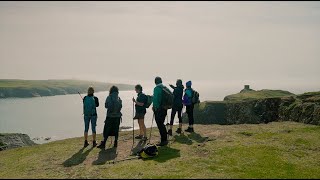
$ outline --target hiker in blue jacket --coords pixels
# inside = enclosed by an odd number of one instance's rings
[[[191,80],[190,82],[189,80],[186,84],[185,95],[184,93],[183,99],[183,103],[186,107],[186,112],[188,116],[189,124],[189,126],[187,130],[184,131],[188,132],[194,132],[193,126],[194,122],[193,112],[194,108],[194,105],[192,101],[193,93],[193,89],[191,88],[192,84]]]
[[[176,132],[179,134],[181,133],[182,129],[182,117],[183,101],[182,103],[183,91],[184,87],[181,79],[178,79],[176,82],[176,87],[172,85],[169,86],[174,90],[173,92],[174,98],[173,105],[171,113],[170,130],[169,128],[168,133],[171,137],[172,135],[172,129],[174,121],[175,115],[177,113],[178,113],[179,123],[179,127]]]
[[[97,116],[97,112],[96,107],[100,106],[99,105],[99,101],[98,98],[94,96],[94,89],[93,87],[89,87],[88,89],[87,96],[86,95],[83,99],[83,105],[84,123],[85,127],[84,134],[85,143],[84,141],[84,147],[87,147],[89,144],[87,138],[88,140],[88,134],[90,122],[91,122],[92,135],[93,139],[93,147],[95,147],[97,145],[96,140],[96,130]]]

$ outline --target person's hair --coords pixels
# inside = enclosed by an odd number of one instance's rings
[[[162,83],[162,81],[161,77],[156,77],[155,80],[155,84],[157,84],[157,85],[161,83]]]
[[[181,79],[178,79],[176,82],[177,87],[178,86],[182,86],[183,84]]]
[[[88,89],[87,94],[89,95],[93,95],[94,93],[94,89],[91,85]]]
[[[142,92],[143,90],[142,86],[139,84],[138,83],[135,87],[135,89],[136,89]]]
[[[119,90],[117,86],[112,86],[109,91],[109,95],[115,92],[117,92],[118,94]]]

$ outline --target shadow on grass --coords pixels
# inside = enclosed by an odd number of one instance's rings
[[[162,163],[168,161],[168,160],[180,157],[180,150],[172,148],[167,146],[162,146],[164,147],[159,147],[159,153],[157,157],[149,159],[145,159],[144,161],[148,161],[151,160],[156,161],[160,163]]]
[[[146,144],[146,141],[138,141],[140,142],[136,145],[137,146],[132,149],[132,154],[135,155],[143,149]]]
[[[189,133],[188,138],[190,138],[192,140],[196,141],[198,143],[203,143],[208,140],[208,137],[203,137],[199,134],[194,132],[190,134]]]
[[[115,147],[111,148],[107,149],[108,150],[103,149],[99,152],[98,159],[92,162],[92,165],[102,165],[106,164],[107,160],[108,161],[114,160],[117,156],[117,148],[113,148]]]
[[[174,142],[179,142],[177,143],[183,144],[192,145],[192,143],[193,143],[191,139],[190,139],[186,136],[183,134],[179,135],[175,135],[174,138]]]
[[[81,148],[80,150],[71,157],[64,162],[63,161],[63,166],[66,167],[70,167],[78,165],[84,162],[86,158],[93,149],[94,148],[91,148],[84,152],[85,148]]]

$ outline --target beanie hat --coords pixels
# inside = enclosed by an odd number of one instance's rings
[[[193,82],[190,81],[186,82],[186,86],[189,87],[193,86],[192,85],[192,83]]]

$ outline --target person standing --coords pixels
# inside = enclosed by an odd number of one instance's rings
[[[139,84],[135,86],[135,90],[137,94],[137,99],[132,99],[135,104],[135,108],[136,112],[134,119],[133,117],[134,121],[136,118],[138,121],[140,131],[140,135],[135,137],[137,139],[141,139],[142,141],[146,141],[147,139],[146,131],[146,127],[144,122],[144,118],[146,113],[146,109],[145,104],[147,103],[148,99],[146,95],[142,92],[143,90],[142,86]]]
[[[172,135],[172,129],[174,121],[175,115],[177,113],[178,113],[179,123],[179,127],[176,132],[179,134],[182,132],[182,117],[183,101],[182,103],[183,91],[184,87],[181,79],[178,79],[176,82],[176,87],[172,85],[169,86],[174,90],[173,92],[174,98],[173,105],[171,113],[170,128],[168,131],[168,133],[171,137]]]
[[[93,147],[95,147],[97,145],[96,140],[96,130],[97,116],[97,112],[96,107],[99,107],[99,102],[98,98],[94,96],[94,89],[93,87],[89,87],[87,93],[87,97],[86,95],[83,99],[83,105],[84,123],[85,127],[84,134],[84,140],[85,138],[84,147],[90,146],[89,145],[87,138],[88,140],[88,134],[90,123],[91,122],[92,135],[93,139]]]
[[[162,79],[160,77],[156,77],[155,80],[156,87],[154,88],[153,95],[153,109],[155,117],[155,120],[160,133],[161,139],[160,143],[157,144],[157,146],[164,146],[168,144],[167,135],[167,130],[164,124],[166,116],[167,116],[167,109],[166,109],[161,106],[162,104],[162,93],[164,86],[162,83]]]
[[[103,133],[104,139],[98,147],[98,148],[103,149],[105,148],[106,142],[109,136],[115,136],[114,145],[114,147],[117,147],[118,143],[119,132],[119,128],[122,115],[121,111],[122,107],[122,101],[120,97],[119,96],[119,91],[118,87],[114,86],[112,86],[109,91],[109,95],[106,99],[105,103],[105,107],[107,110],[107,114],[104,127]]]
[[[189,124],[188,128],[184,131],[189,132],[194,132],[193,123],[194,125],[194,119],[193,115],[194,105],[192,101],[193,95],[193,89],[191,88],[192,84],[191,80],[186,83],[186,86],[185,93],[183,99],[183,103],[186,107],[186,112],[188,116]]]

